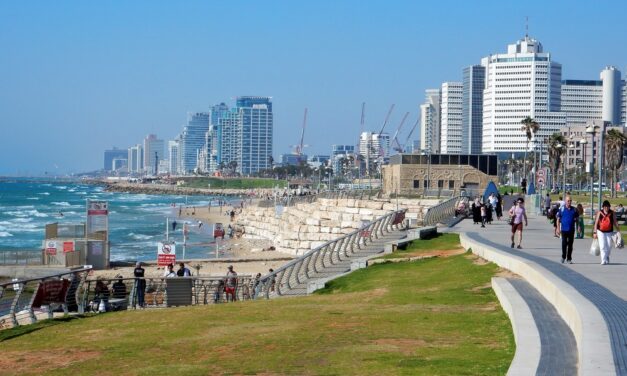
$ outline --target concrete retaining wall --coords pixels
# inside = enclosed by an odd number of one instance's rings
[[[439,200],[431,199],[418,200],[412,199],[386,200],[363,200],[346,198],[336,199],[321,198],[312,203],[303,203],[290,207],[285,208],[281,216],[277,217],[274,208],[247,207],[239,217],[236,225],[244,227],[244,237],[271,240],[276,248],[280,251],[296,255],[301,255],[308,251],[329,241],[351,232],[361,227],[363,221],[371,221],[387,214],[399,208],[407,208],[406,218],[421,221],[428,208],[440,202]]]

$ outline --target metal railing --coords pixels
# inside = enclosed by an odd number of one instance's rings
[[[0,265],[42,265],[42,250],[0,250]]]
[[[278,198],[261,199],[257,202],[259,207],[271,207],[276,205],[280,205],[288,207],[304,203],[311,203],[320,198],[331,199],[351,198],[360,199],[371,199],[380,195],[381,190],[365,189],[352,189],[350,190],[340,190],[324,191],[317,193],[302,195],[288,195],[277,197]]]
[[[0,329],[33,323],[40,319],[52,318],[54,312],[62,312],[66,314],[71,310],[77,310],[80,302],[79,292],[90,268],[81,268],[61,273],[50,275],[44,277],[12,281],[0,284]]]
[[[269,274],[262,277],[259,283],[259,292],[256,296],[267,298],[284,295],[290,290],[299,290],[298,296],[307,294],[307,282],[312,279],[323,274],[330,269],[337,269],[338,265],[357,255],[359,251],[375,240],[392,231],[397,230],[403,225],[406,209],[402,209],[390,213],[375,220],[368,224],[337,239],[327,242]]]
[[[457,196],[444,201],[439,204],[429,208],[424,217],[423,225],[428,226],[438,225],[438,223],[451,224],[456,218],[456,212],[459,203],[462,199],[466,202],[465,207],[466,211],[468,208],[468,202],[469,198],[466,196]],[[461,213],[465,216],[467,213]]]

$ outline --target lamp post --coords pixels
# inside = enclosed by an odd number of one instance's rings
[[[605,150],[604,146],[605,140],[605,135],[607,122],[603,121],[603,124],[601,128],[600,137],[598,159],[599,182],[598,199],[598,210],[601,211],[602,209],[602,196],[603,178],[605,174],[604,171],[604,166]]]
[[[566,193],[566,183],[567,165],[569,160],[568,151],[574,149],[575,145],[572,139],[572,135],[570,136],[571,140],[569,144],[568,143],[568,147],[566,150],[566,160],[564,166],[564,193]],[[571,189],[572,191],[572,186],[574,186],[574,184],[571,184]]]
[[[586,168],[586,146],[588,142],[587,141],[584,137],[580,140],[580,144],[582,147],[583,160],[584,172]]]
[[[591,158],[590,163],[586,167],[590,174],[590,198],[591,202],[590,206],[591,210],[590,224],[594,224],[594,197],[593,192],[594,170],[594,148],[596,132],[597,127],[593,124],[586,128],[586,132],[591,138]]]

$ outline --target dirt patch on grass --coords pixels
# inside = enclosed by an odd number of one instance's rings
[[[429,256],[436,257],[449,257],[465,253],[466,251],[462,248],[454,248],[456,249],[440,250],[424,251],[404,252],[402,253],[403,257],[412,257],[416,256],[429,257]]]
[[[485,283],[485,284],[473,287],[467,291],[475,292],[479,292],[482,290],[489,288],[491,288],[491,283]]]
[[[481,266],[489,264],[490,262],[474,254],[470,254],[464,257],[468,258],[466,259],[472,260],[473,264]]]
[[[426,341],[417,339],[379,339],[371,342],[378,347],[382,347],[385,352],[385,348],[389,351],[399,352],[405,355],[411,355],[414,353],[414,349],[421,347],[423,347],[427,345]]]
[[[45,374],[45,371],[66,367],[75,362],[81,362],[97,358],[102,354],[98,351],[94,351],[73,349],[64,351],[54,350],[13,351],[3,351],[0,361],[0,369],[9,370],[19,374],[35,370],[40,374]]]
[[[523,278],[519,275],[512,272],[508,270],[503,268],[499,268],[499,269],[495,275],[495,276],[500,277],[511,279],[521,279]]]

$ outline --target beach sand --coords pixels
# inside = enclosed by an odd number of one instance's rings
[[[224,240],[220,240],[220,246],[226,256],[222,256],[218,259],[194,260],[186,260],[186,265],[194,275],[207,276],[225,276],[228,265],[233,265],[236,272],[241,275],[254,275],[258,272],[265,276],[270,268],[275,270],[293,259],[294,255],[268,250],[273,244],[270,240],[235,238],[229,239],[227,235]],[[225,229],[231,224],[237,220],[237,213],[232,223],[226,212],[232,210],[239,214],[239,206],[226,205],[222,207],[181,207],[179,221],[202,221],[204,226],[211,226],[216,223],[222,223]],[[133,267],[115,267],[107,270],[94,271],[92,278],[100,276],[108,279],[120,275],[125,278],[133,276]],[[143,262],[146,277],[161,277],[165,269],[156,266],[156,262]],[[178,269],[178,264],[174,269]],[[195,268],[200,265],[200,269]]]

